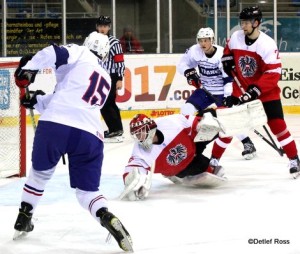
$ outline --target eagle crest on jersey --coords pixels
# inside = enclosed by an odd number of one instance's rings
[[[180,164],[183,160],[187,158],[187,149],[184,145],[180,144],[177,145],[169,150],[170,154],[167,157],[167,163],[172,166]]]
[[[239,65],[242,71],[243,76],[246,77],[253,77],[257,69],[257,65],[256,61],[253,57],[249,56],[243,56],[239,58]]]

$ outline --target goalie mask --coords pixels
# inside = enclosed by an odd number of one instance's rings
[[[130,133],[134,140],[138,142],[138,144],[144,148],[145,149],[150,149],[153,143],[153,138],[156,132],[157,126],[155,122],[144,114],[138,114],[131,120],[130,125]]]
[[[97,32],[96,31],[89,34],[89,35],[85,40],[83,45],[89,48],[91,52],[92,52],[103,61],[106,61],[109,51],[110,48],[108,36]]]
[[[196,39],[197,37],[197,41],[198,43],[199,39],[208,38],[210,38],[212,43],[214,43],[214,33],[212,29],[208,27],[206,28],[202,28],[198,31],[197,35]]]

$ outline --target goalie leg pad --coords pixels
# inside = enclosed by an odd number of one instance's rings
[[[242,133],[246,133],[251,130],[252,130],[256,127],[261,126],[267,123],[267,118],[262,104],[260,100],[255,100],[235,107],[218,109],[216,110],[217,114],[217,118],[222,128],[222,131],[220,131],[220,137],[229,137],[238,135]]]

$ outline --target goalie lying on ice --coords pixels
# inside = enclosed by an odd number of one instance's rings
[[[215,110],[204,114],[203,118],[196,116],[185,116],[181,114],[176,114],[155,119],[155,121],[143,114],[136,115],[130,122],[130,132],[135,142],[132,153],[123,175],[125,187],[119,199],[138,200],[143,199],[147,197],[151,186],[152,176],[153,173],[159,173],[166,177],[175,183],[197,186],[201,180],[199,176],[205,175],[209,175],[216,179],[223,181],[227,179],[223,177],[224,171],[221,166],[214,166],[210,165],[210,159],[203,155],[206,145],[216,138],[221,129],[218,122],[215,117]],[[155,168],[151,165],[156,165]]]

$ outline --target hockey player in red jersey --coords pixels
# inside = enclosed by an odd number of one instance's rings
[[[237,105],[257,99],[261,100],[268,119],[268,124],[272,132],[276,137],[284,151],[289,159],[289,171],[295,178],[299,175],[300,167],[298,154],[295,142],[287,128],[280,98],[280,90],[278,83],[281,73],[281,62],[277,46],[274,40],[258,29],[262,19],[262,13],[258,7],[247,7],[241,11],[239,16],[240,20],[241,30],[237,31],[233,33],[224,50],[224,54],[222,58],[222,62],[225,72],[230,76],[236,77],[233,83],[233,91],[232,96],[227,97],[225,104],[229,106]]]
[[[207,173],[215,180],[224,181],[224,169],[220,166],[210,166],[210,159],[203,155],[203,151],[208,143],[215,138],[220,129],[219,125],[211,113],[216,114],[213,110],[204,114],[203,118],[190,115],[186,116],[179,114],[172,115],[158,118],[154,120],[143,114],[136,115],[130,122],[130,132],[135,142],[131,156],[125,170],[123,177],[125,185],[124,191],[121,195],[121,199],[126,196],[129,200],[136,200],[143,199],[148,196],[151,182],[151,173],[150,169],[155,163],[154,173],[159,173],[168,178],[175,183],[197,186],[203,173]],[[204,142],[196,142],[200,140]]]

